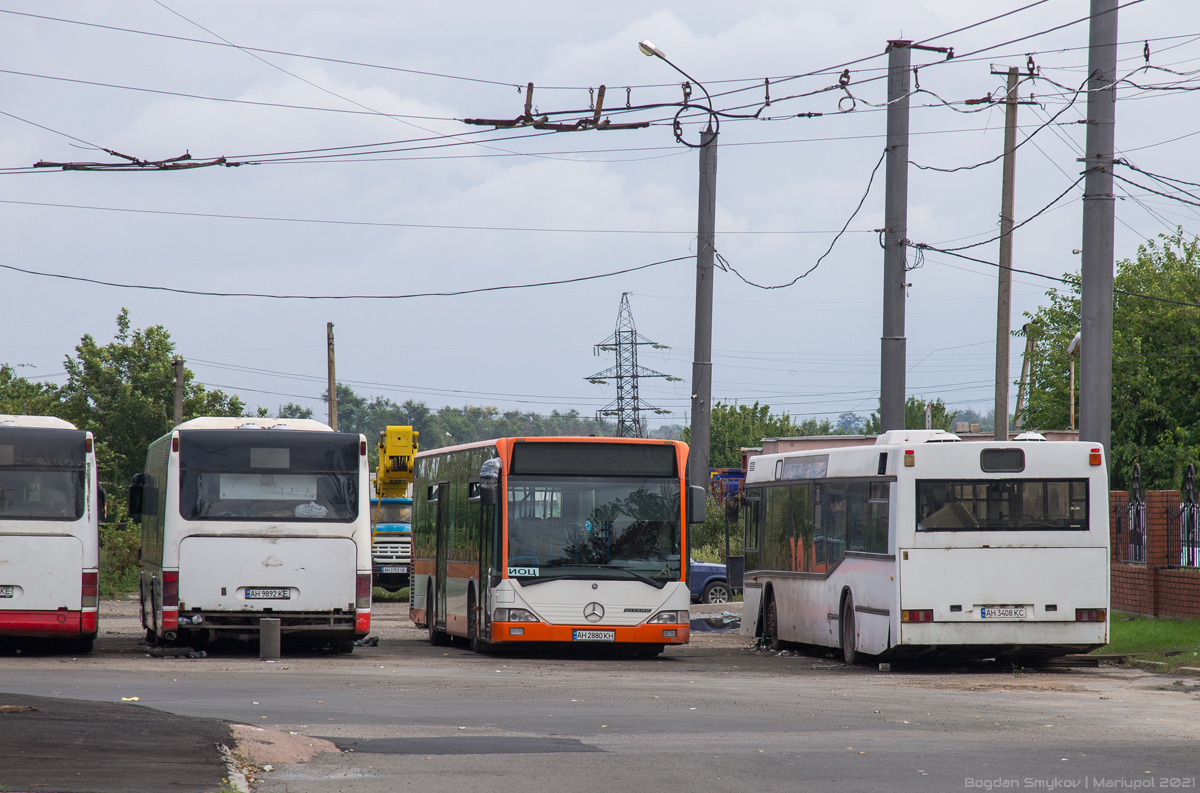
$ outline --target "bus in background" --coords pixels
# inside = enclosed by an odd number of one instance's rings
[[[504,438],[423,452],[416,459],[413,571],[409,596],[413,621],[427,629],[431,644],[445,644],[451,636],[464,637],[475,651],[523,642],[553,642],[620,646],[645,655],[657,655],[668,645],[688,642],[690,593],[688,587],[685,494],[698,505],[697,519],[703,521],[704,486],[688,489],[685,480],[688,447],[683,442],[609,437]]]
[[[411,560],[411,536],[413,507],[411,498],[383,498],[371,500],[372,540],[372,562],[373,584],[390,592],[396,592],[408,585]]]
[[[50,417],[0,415],[0,636],[58,639],[73,652],[90,652],[98,630],[98,600],[99,522],[105,517],[105,494],[98,484],[93,435],[63,420]]]
[[[378,466],[372,481],[374,491],[371,503],[372,541],[372,569],[375,585],[396,593],[408,584],[410,578],[412,523],[413,506],[410,492],[413,479],[414,458],[418,450],[419,433],[410,426],[389,426],[380,432],[378,447]]]
[[[129,491],[130,515],[142,525],[140,597],[143,623],[149,642],[203,645],[217,638],[257,639],[261,617],[279,618],[284,638],[332,645],[340,652],[351,652],[354,640],[369,632],[371,596],[370,526],[366,439],[357,434],[335,432],[313,419],[199,418],[184,422],[149,446],[145,472],[135,475]]]
[[[743,633],[764,637],[774,647],[791,642],[840,648],[847,663],[864,654],[875,656],[959,655],[1009,658],[1025,662],[1091,650],[1107,643],[1109,596],[1109,491],[1102,447],[1084,442],[1048,442],[1031,432],[1009,442],[964,442],[940,429],[884,432],[874,445],[757,456],[749,459],[744,504],[746,570]]]

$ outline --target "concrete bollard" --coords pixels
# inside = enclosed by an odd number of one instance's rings
[[[259,636],[260,641],[259,648],[260,659],[267,660],[274,660],[281,657],[281,620],[277,618],[261,618],[259,622],[260,631]]]

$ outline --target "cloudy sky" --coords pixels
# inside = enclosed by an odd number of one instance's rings
[[[697,154],[676,142],[670,125],[683,81],[665,62],[638,54],[637,41],[649,38],[733,113],[754,114],[772,96],[759,118],[721,123],[716,248],[746,279],[765,285],[788,282],[811,267],[854,211],[884,147],[886,40],[902,37],[956,49],[953,62],[933,52],[913,53],[922,92],[913,96],[911,159],[947,168],[988,160],[1002,152],[1003,106],[962,104],[1004,89],[993,68],[1034,64],[1042,76],[1021,85],[1020,138],[1037,133],[1018,153],[1015,215],[1021,221],[1049,204],[1079,177],[1085,98],[1072,92],[1086,79],[1087,23],[1004,44],[1087,16],[1086,0],[779,2],[440,3],[180,0],[1,0],[0,97],[0,263],[33,271],[197,291],[308,295],[401,295],[578,278],[684,257],[638,271],[579,283],[463,296],[386,300],[290,300],[201,296],[93,285],[0,270],[0,358],[30,377],[62,382],[62,359],[85,332],[107,342],[123,306],[137,327],[165,324],[200,380],[273,410],[291,400],[322,410],[326,322],[335,322],[338,378],[363,393],[442,404],[593,412],[615,394],[584,379],[612,362],[592,349],[611,332],[622,292],[629,292],[638,330],[670,350],[644,350],[640,363],[686,381],[642,381],[642,398],[676,412],[652,421],[683,422],[688,403],[693,332]],[[861,210],[820,267],[788,289],[761,290],[718,271],[714,312],[714,398],[764,403],[801,417],[870,412],[877,405],[883,257],[873,230],[883,225],[882,168]],[[993,395],[996,271],[991,267],[932,253],[912,273],[907,309],[908,393],[987,411]],[[995,236],[1000,200],[1000,162],[953,174],[910,170],[909,239],[943,247]],[[1117,109],[1117,148],[1143,169],[1200,182],[1194,150],[1200,128],[1200,94],[1129,87]],[[1200,63],[1200,18],[1189,0],[1144,0],[1120,11],[1121,75],[1149,63],[1187,72]],[[1077,268],[1082,213],[1079,186],[1015,235],[1014,266],[1055,276]],[[1195,209],[1123,184],[1117,206],[1117,258],[1134,255],[1139,241],[1173,229],[1200,230]],[[536,109],[571,122],[586,115],[602,83],[613,122],[650,121],[648,129],[548,133],[464,125],[459,119],[518,117],[531,81]],[[135,173],[28,170],[34,162],[115,162],[97,146],[146,160],[226,157],[242,167]],[[1014,278],[1013,323],[1038,306],[1051,282],[1020,274]],[[1035,6],[959,33],[943,34],[1024,5]],[[1141,84],[1190,79],[1142,72],[1129,78]],[[997,242],[965,252],[995,262]],[[695,141],[702,118],[687,115],[684,136]],[[851,61],[848,90],[830,88]],[[1011,371],[1019,373],[1021,344],[1013,343]],[[660,106],[625,114],[625,104]]]

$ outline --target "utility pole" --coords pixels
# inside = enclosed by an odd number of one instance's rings
[[[1027,323],[1022,327],[1026,337],[1025,348],[1014,416],[1014,427],[1021,428],[1021,418],[1020,417],[1030,373],[1031,361],[1035,348],[1035,341],[1031,334],[1031,323]]]
[[[174,422],[176,426],[182,423],[183,419],[183,387],[184,389],[183,366],[184,362],[182,358],[177,358],[173,360],[174,376],[174,410],[173,414]]]
[[[905,291],[907,228],[907,192],[911,41],[895,40],[888,43],[889,67],[887,82],[887,153],[885,199],[883,319],[881,349],[880,432],[905,428],[905,381],[906,359],[905,318]]]
[[[694,356],[692,374],[689,481],[693,485],[708,487],[710,461],[711,357],[713,288],[713,265],[715,245],[715,223],[717,152],[717,134],[710,129],[701,133],[699,152],[699,186]]]
[[[1116,61],[1117,56],[1118,0],[1091,0],[1088,71],[1087,127],[1084,162],[1086,170],[1083,210],[1080,379],[1080,440],[1101,444],[1109,461],[1111,431],[1114,234],[1113,157],[1115,145]]]
[[[1002,182],[1002,203],[1000,221],[1001,232],[999,254],[995,378],[994,440],[1008,441],[1009,414],[1008,409],[1010,355],[1012,240],[1014,220],[1014,193],[1017,111],[1018,105],[1017,98],[1019,71],[1015,66],[1007,69],[1007,85]]]
[[[327,326],[328,380],[328,424],[334,431],[338,431],[337,395],[336,388],[334,335],[333,330],[334,324],[328,321]]]

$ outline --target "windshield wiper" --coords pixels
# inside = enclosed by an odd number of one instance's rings
[[[584,567],[611,570],[619,570],[630,575],[639,580],[660,589],[665,587],[667,581],[661,581],[644,576],[627,568],[613,566],[600,564],[566,564],[561,567]]]

